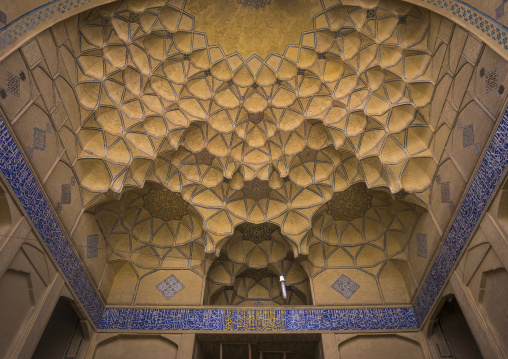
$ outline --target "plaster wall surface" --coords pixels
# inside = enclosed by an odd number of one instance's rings
[[[129,37],[128,56],[103,50],[103,41],[110,41],[108,49],[124,46],[109,37],[112,26],[120,37],[147,25],[135,14],[145,11],[142,4],[127,0],[123,8],[106,7],[57,22],[56,18],[14,40],[1,56],[0,74],[5,90],[0,102],[1,114],[19,147],[19,156],[33,173],[32,180],[60,232],[38,233],[30,218],[25,216],[5,179],[0,194],[0,320],[0,358],[32,357],[60,296],[72,300],[84,336],[77,351],[71,338],[60,350],[75,358],[140,357],[147,353],[185,359],[199,352],[194,334],[156,329],[158,314],[153,308],[200,307],[203,303],[221,305],[214,320],[222,330],[235,330],[242,320],[257,312],[268,325],[241,325],[242,330],[286,330],[304,317],[304,304],[320,309],[329,306],[378,310],[382,319],[384,307],[412,304],[437,255],[506,106],[508,70],[505,50],[461,17],[448,19],[445,5],[434,13],[421,9],[409,14],[429,26],[412,32],[426,38],[404,50],[400,64],[387,68],[409,84],[404,102],[412,103],[418,111],[410,114],[412,126],[405,135],[374,149],[383,161],[374,165],[363,158],[357,166],[368,188],[356,188],[353,181],[326,183],[330,150],[316,144],[320,137],[299,129],[310,147],[296,154],[285,178],[256,166],[233,173],[219,157],[224,149],[213,138],[225,138],[224,123],[210,119],[211,127],[205,131],[198,130],[202,118],[190,126],[180,145],[187,148],[169,161],[149,154],[166,137],[175,141],[174,134],[161,136],[156,120],[137,127],[125,138],[130,150],[113,151],[115,142],[114,113],[137,115],[127,104],[137,101],[144,107],[142,118],[158,115],[155,96],[166,106],[168,92],[151,93],[140,91],[159,52],[149,36],[135,44]],[[444,301],[455,298],[483,358],[508,358],[508,347],[503,335],[508,329],[506,298],[508,294],[508,181],[499,187],[450,276],[420,328],[414,318],[402,319],[396,330],[366,330],[355,333],[333,329],[322,333],[319,355],[327,358],[390,357],[440,358],[459,355],[460,336],[448,341],[435,330]],[[227,57],[237,37],[224,37],[221,28],[207,22],[199,0],[187,3],[196,13],[193,46],[175,30],[173,41],[180,54],[176,66],[190,66],[183,83],[172,69],[163,73],[178,86],[182,113],[198,119],[206,101],[228,109],[238,100],[218,96],[229,91],[219,86],[208,94],[202,82],[224,83],[248,94],[261,93],[254,81],[283,78],[285,70],[294,73],[296,103],[301,105],[327,96],[325,87],[315,94],[311,83],[329,54],[318,59],[322,38],[317,35],[313,50],[283,71],[283,66],[272,74],[249,74],[247,59],[254,50],[263,62],[282,43],[299,43],[302,48],[309,45],[307,37],[290,38],[312,23],[303,18],[261,50],[244,39],[238,56]],[[224,43],[223,65],[200,63],[198,31],[210,32],[210,42]],[[301,313],[286,311],[282,321],[276,308],[283,302],[276,277],[284,273]],[[340,212],[346,202],[331,192],[346,193],[349,187],[368,204],[365,210]],[[237,128],[235,136],[253,148],[274,133],[258,126],[250,134]],[[275,114],[292,90],[283,95],[244,103],[253,114],[264,100]],[[362,15],[381,22],[387,2],[362,3]],[[243,223],[268,220],[275,226],[254,230],[269,233],[270,248]],[[279,218],[260,204],[259,192],[287,207]],[[31,7],[22,1],[0,13],[0,21],[17,18]],[[350,124],[343,129],[360,159],[364,141]],[[488,2],[484,12],[504,23],[503,3]],[[192,17],[171,3],[179,17],[179,31],[191,29]],[[122,85],[121,101],[114,103],[117,90],[100,86],[108,81]],[[300,198],[283,190],[300,186],[313,189]],[[173,202],[169,209],[150,204],[157,195]],[[388,10],[402,16],[410,5],[399,3]],[[207,319],[192,318],[191,329],[202,329]],[[399,173],[393,181],[378,174],[388,169]],[[320,323],[304,319],[300,324],[317,331]],[[165,178],[159,169],[175,165],[179,168]],[[128,24],[131,30],[107,21],[111,16]],[[56,238],[68,244],[65,250],[54,251]],[[165,324],[190,322],[178,314]],[[404,29],[409,18],[399,17],[395,28]],[[377,90],[388,95],[393,78]],[[405,127],[389,123],[389,136]],[[150,144],[132,138],[148,132]],[[335,13],[329,3],[321,5],[328,16]],[[145,181],[158,182],[168,188],[144,186]],[[247,307],[246,312],[231,310],[233,304]],[[171,236],[172,246],[157,241]],[[136,163],[116,156],[136,156]],[[358,58],[370,52],[359,46]],[[159,172],[149,172],[152,159]],[[89,290],[74,292],[86,282]],[[372,109],[365,105],[364,112],[373,117]],[[258,306],[267,306],[268,311],[254,311]],[[187,81],[201,71],[204,77]],[[366,75],[371,91],[375,81]],[[406,47],[406,40],[398,40],[397,46]],[[118,62],[124,56],[129,69]],[[260,120],[252,117],[247,120],[257,125]],[[125,188],[136,189],[121,197]],[[236,33],[240,40],[250,32]],[[320,127],[311,121],[308,129]],[[359,325],[355,316],[349,324]],[[290,49],[283,54],[290,59]]]

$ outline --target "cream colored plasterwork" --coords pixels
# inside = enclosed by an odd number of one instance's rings
[[[194,31],[194,18],[180,7],[159,1],[126,1],[99,8],[79,17],[80,51],[77,57],[78,82],[76,89],[82,109],[82,119],[75,129],[79,157],[74,164],[80,184],[88,195],[88,207],[110,198],[108,193],[143,187],[146,181],[158,182],[190,203],[203,219],[205,251],[212,251],[243,222],[271,222],[280,226],[282,234],[290,239],[298,252],[310,228],[313,214],[335,194],[358,182],[365,182],[369,188],[387,187],[393,194],[405,190],[406,199],[425,205],[417,195],[428,188],[437,164],[431,149],[435,129],[429,124],[429,106],[434,88],[431,73],[427,14],[420,9],[398,2],[375,1],[364,8],[335,4],[314,16],[314,30],[303,33],[299,44],[287,46],[283,54],[270,54],[265,59],[255,56],[244,60],[238,53],[226,54],[219,45],[209,46],[206,34]],[[253,186],[268,193],[262,198],[250,195],[245,189]]]

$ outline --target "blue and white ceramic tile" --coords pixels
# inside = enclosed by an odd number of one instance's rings
[[[183,309],[157,309],[105,308],[54,215],[4,122],[0,120],[0,150],[3,155],[0,159],[0,168],[27,212],[89,316],[100,329],[173,330],[235,330],[241,326],[245,330],[286,330],[293,331],[326,330],[407,329],[416,328],[422,323],[432,306],[479,219],[503,172],[508,163],[508,113],[505,113],[446,239],[420,291],[412,308],[329,309],[281,310],[280,314],[269,314],[264,310],[237,311],[233,310]],[[265,322],[269,315],[271,321]]]
[[[143,309],[107,308],[104,312],[99,328],[104,329],[124,329],[147,330],[222,330],[223,314],[223,310],[193,309]]]
[[[401,308],[381,308],[359,309],[328,309],[318,310],[314,309],[304,310],[286,310],[286,316],[287,330],[293,331],[326,330],[344,330],[397,329],[412,329],[417,328],[417,324],[412,309],[407,307]]]
[[[2,156],[0,160],[0,169],[9,183],[18,198],[62,271],[69,282],[76,295],[94,323],[98,324],[101,319],[104,306],[79,261],[77,256],[61,228],[28,166],[25,162],[21,153],[5,124],[4,120],[0,118],[0,152]]]
[[[360,285],[355,282],[345,275],[343,274],[332,284],[332,288],[347,299],[350,299],[353,295],[360,287]]]
[[[184,289],[184,286],[173,274],[155,286],[157,289],[168,301],[170,299],[179,292]]]
[[[476,174],[446,238],[416,299],[413,308],[417,322],[421,325],[432,306],[459,256],[480,218],[483,211],[503,173],[508,163],[508,111],[506,111],[496,131]]]

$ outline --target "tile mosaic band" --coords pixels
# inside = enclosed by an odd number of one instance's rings
[[[228,330],[264,331],[283,330],[297,331],[302,330],[345,330],[414,329],[420,326],[431,308],[481,215],[508,163],[508,112],[505,112],[445,241],[416,299],[413,308],[328,309],[280,310],[239,310],[181,309],[143,309],[105,308],[60,226],[28,166],[4,122],[0,120],[0,169],[13,189],[57,263],[69,282],[77,297],[94,323],[101,329]]]
[[[483,159],[468,190],[458,213],[453,221],[449,232],[429,272],[413,305],[414,313],[419,325],[421,325],[436,299],[467,242],[470,237],[499,181],[508,163],[508,110],[506,110],[496,130]]]
[[[223,311],[223,330],[228,331],[282,331],[287,330],[286,325],[286,313],[289,311],[283,310],[247,310],[229,309]]]
[[[0,122],[0,151],[2,155],[0,159],[0,169],[12,188],[60,268],[65,276],[76,295],[93,322],[97,325],[101,319],[104,306],[83,268],[67,237],[60,226],[34,176],[28,166],[2,118]]]
[[[253,330],[262,331],[285,330],[346,330],[413,329],[421,325],[433,304],[480,217],[508,163],[508,112],[505,112],[445,241],[416,299],[413,308],[330,309],[278,310],[249,310],[171,309],[139,309],[105,308],[71,246],[3,120],[0,121],[0,169],[13,189],[71,286],[77,297],[94,323],[101,329],[153,329],[176,330]]]
[[[100,325],[100,329],[156,330],[189,330],[240,331],[307,331],[389,329],[416,329],[417,325],[411,308],[343,309],[321,309],[279,310],[275,309],[265,310],[233,309],[222,310],[202,309],[140,309],[106,308]]]

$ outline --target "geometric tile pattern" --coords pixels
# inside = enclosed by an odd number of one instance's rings
[[[242,190],[246,198],[252,199],[258,201],[264,198],[268,198],[269,194],[272,190],[268,183],[268,181],[260,180],[257,177],[253,180],[245,182],[244,186]]]
[[[473,145],[474,143],[474,128],[472,124],[465,127],[464,126],[463,133],[463,147],[467,147]]]
[[[485,88],[487,93],[496,89],[497,89],[498,85],[498,76],[497,69],[495,68],[487,73],[485,76]]]
[[[413,305],[414,313],[419,325],[421,325],[434,303],[442,287],[446,281],[472,232],[482,215],[483,211],[504,171],[508,164],[508,111],[505,112],[497,128],[477,171],[446,237],[443,245],[437,255]]]
[[[157,290],[168,300],[170,299],[185,287],[183,285],[174,275],[171,275],[156,286]]]
[[[61,204],[71,204],[71,193],[72,195],[71,189],[71,185],[69,184],[62,184],[61,187]]]
[[[34,128],[33,141],[33,145],[32,147],[28,146],[26,149],[27,155],[29,158],[33,158],[35,149],[42,151],[44,151],[46,146],[46,134],[48,133],[52,133],[53,129],[52,130],[52,125],[48,122],[47,121],[45,129],[41,129],[37,127]]]
[[[21,96],[20,95],[20,78],[10,73],[7,73],[6,78],[6,91],[11,94],[17,97]]]
[[[416,237],[417,243],[417,255],[418,257],[427,258],[427,234],[417,233]]]
[[[71,176],[69,184],[62,184],[61,187],[61,197],[60,201],[56,203],[55,208],[55,210],[59,213],[62,209],[62,205],[64,204],[66,205],[71,204],[72,200],[72,189],[71,187],[75,186],[76,182],[75,176]],[[48,124],[46,132],[50,133],[52,130],[51,125]]]
[[[252,309],[225,310],[213,309],[147,309],[125,308],[106,308],[99,329],[154,330],[205,330],[228,331],[305,331],[387,329],[413,329],[417,327],[411,308],[402,307],[400,308],[339,309],[272,310]]]
[[[45,150],[46,142],[46,132],[43,130],[38,128],[34,128],[34,130],[33,145],[34,149],[43,150]]]
[[[243,239],[248,240],[254,243],[258,244],[266,240],[271,240],[271,233],[274,231],[266,223],[258,224],[246,223],[243,230]]]
[[[336,193],[332,198],[328,204],[328,213],[333,216],[337,220],[344,220],[351,221],[352,219],[364,216],[366,211],[371,207],[372,201],[372,196],[367,193],[364,189],[350,187],[344,191]]]
[[[175,193],[167,189],[163,188],[164,189],[150,190],[148,194],[143,197],[144,203],[144,208],[150,212],[152,216],[163,219],[165,221],[174,220],[178,220],[187,213],[187,207],[188,203],[184,201],[179,193]]]
[[[417,328],[423,321],[427,315],[480,217],[502,174],[508,163],[508,113],[505,113],[486,152],[485,156],[477,172],[440,251],[416,299],[412,309],[407,307],[393,308],[346,309],[309,310],[286,310],[286,330],[344,330]],[[176,310],[162,309],[109,308],[105,309],[79,262],[28,167],[24,161],[21,153],[4,123],[0,120],[0,150],[3,155],[0,159],[0,169],[13,189],[71,286],[89,316],[100,329],[222,330],[223,311],[202,309],[197,310],[181,309]]]
[[[95,258],[98,256],[98,236],[97,234],[87,235],[87,257],[88,259]]]
[[[360,287],[358,284],[345,275],[343,274],[333,283],[332,288],[346,298],[349,299]]]
[[[451,199],[450,189],[450,185],[447,181],[446,183],[441,182],[441,203],[450,203]]]
[[[506,165],[508,148],[508,120],[503,117],[503,122],[498,130],[499,137],[494,139],[486,154],[486,158],[467,194],[466,198],[446,239],[448,246],[439,253],[438,261],[434,264],[414,307],[419,319],[423,319],[438,293],[474,226]],[[93,296],[86,297],[86,276],[78,273],[81,269],[78,265],[69,265],[73,258],[78,262],[68,244],[51,211],[12,138],[3,123],[0,127],[0,147],[5,151],[0,161],[0,167],[53,254],[88,313],[95,321],[97,313],[102,312],[103,307],[95,306]],[[135,323],[148,327],[158,320],[162,321],[163,325],[172,325],[174,317],[193,317],[180,311],[171,313],[157,310],[140,310],[134,309],[130,312],[125,312],[119,307],[106,310],[104,318],[109,319],[119,314],[116,318],[121,317],[124,323]],[[487,18],[478,24],[478,13],[473,13],[460,4],[453,9],[455,15],[465,19],[469,17],[471,23],[475,22],[482,31],[487,27],[489,36],[507,48],[506,33]],[[393,309],[411,309],[407,308],[382,308],[388,311],[377,314],[376,309],[366,309],[362,312],[357,310],[347,312],[352,318],[353,328],[360,328],[361,318],[369,318],[369,322],[373,323],[372,328],[377,325],[389,323],[391,318],[401,316],[398,312],[388,312]],[[301,312],[310,315],[302,323],[325,318],[327,322],[333,316],[325,311],[314,310]],[[15,36],[7,37],[0,41],[0,49],[14,41],[28,29],[22,29]],[[451,1],[443,4],[445,11],[452,11],[449,6],[457,6],[457,2]],[[55,231],[52,244],[48,233],[48,226]],[[60,1],[47,6],[56,6],[70,1]],[[371,317],[382,318],[379,322],[370,321]],[[26,188],[35,190],[30,195],[26,193]],[[46,17],[30,27],[36,26],[41,22],[47,21]],[[67,263],[62,261],[62,255],[66,256]],[[2,32],[2,36],[8,35],[8,32]],[[203,320],[204,316],[200,314],[199,320]],[[114,323],[114,321],[104,321],[104,323]],[[85,1],[79,1],[76,7]],[[53,221],[47,221],[52,215]],[[123,314],[132,315],[124,318]],[[12,168],[20,171],[15,173]],[[398,321],[394,326],[401,325]],[[33,13],[39,15],[39,10]],[[65,252],[66,247],[71,252]],[[101,301],[96,298],[96,303]]]

